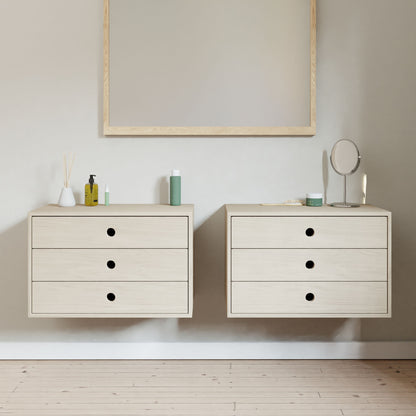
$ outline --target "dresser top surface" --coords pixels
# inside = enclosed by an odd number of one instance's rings
[[[193,212],[193,205],[187,204],[176,206],[152,204],[112,204],[108,206],[102,205],[91,206],[79,205],[72,207],[61,207],[55,204],[51,204],[32,211],[28,214],[31,216],[136,216],[192,216]]]
[[[390,216],[390,212],[386,210],[370,205],[362,205],[356,208],[338,208],[325,205],[321,207],[296,206],[282,205],[241,204],[240,204],[228,204],[226,207],[227,216]]]

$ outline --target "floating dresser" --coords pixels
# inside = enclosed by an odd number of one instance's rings
[[[29,213],[29,317],[129,317],[133,318],[180,317],[191,317],[193,301],[193,205],[185,205],[174,207],[167,205],[117,205],[88,207],[82,206],[66,208],[51,205]]]
[[[349,209],[327,207],[240,205],[226,205],[227,236],[227,317],[391,317],[391,212],[368,205]]]

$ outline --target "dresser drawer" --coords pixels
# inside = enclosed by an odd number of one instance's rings
[[[109,217],[32,217],[32,248],[38,248],[188,248],[188,217]]]
[[[387,314],[387,283],[382,282],[261,282],[232,282],[232,313],[246,315],[296,315],[308,317],[315,315],[335,315],[356,316],[368,314]]]
[[[188,281],[188,249],[32,249],[32,281]]]
[[[387,217],[378,217],[232,217],[231,248],[387,248]]]
[[[91,314],[103,315],[132,314],[186,314],[188,310],[188,284],[183,282],[63,282],[32,282],[32,314],[49,314],[53,315],[66,314],[73,316]]]
[[[232,258],[231,277],[232,281],[387,281],[388,259],[386,249],[232,249],[231,254]]]

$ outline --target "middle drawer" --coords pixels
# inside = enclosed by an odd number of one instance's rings
[[[232,281],[387,281],[387,249],[231,249],[232,257],[231,270]]]
[[[32,249],[32,281],[188,281],[188,249]]]

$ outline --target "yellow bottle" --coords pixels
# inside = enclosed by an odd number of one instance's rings
[[[98,204],[98,186],[94,181],[94,177],[97,175],[90,175],[89,182],[89,183],[85,185],[85,205],[88,206],[94,206]]]

